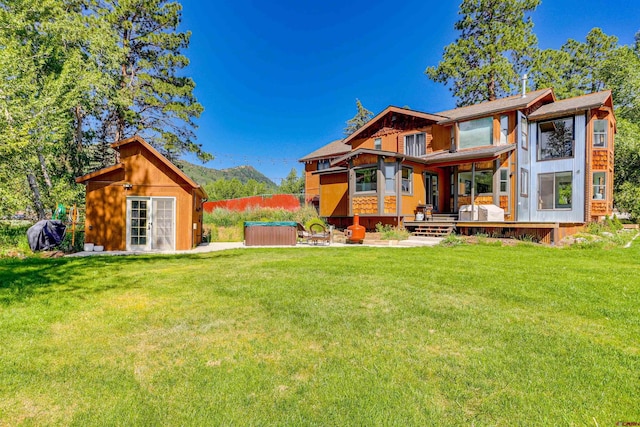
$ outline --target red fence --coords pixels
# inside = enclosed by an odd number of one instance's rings
[[[290,211],[294,211],[299,209],[301,205],[299,199],[295,195],[285,194],[278,194],[280,195],[260,196],[254,196],[242,198],[223,200],[214,202],[210,201],[203,203],[203,209],[207,212],[212,212],[214,209],[219,208],[235,211],[244,211],[250,208],[276,208],[285,209]]]

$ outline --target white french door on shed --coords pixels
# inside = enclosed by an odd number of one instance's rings
[[[126,215],[127,239],[126,249],[143,251],[154,250],[171,250],[175,249],[175,198],[169,197],[127,197],[127,211]]]

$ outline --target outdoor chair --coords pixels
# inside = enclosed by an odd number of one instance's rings
[[[308,244],[312,244],[316,245],[322,242],[324,244],[330,244],[331,240],[331,234],[324,225],[317,223],[313,223],[307,230],[303,225],[298,222],[297,227],[298,238]]]

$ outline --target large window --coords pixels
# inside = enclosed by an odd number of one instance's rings
[[[417,157],[422,156],[426,154],[426,133],[419,133],[417,134],[409,135],[405,136],[404,143],[404,154],[410,156]]]
[[[572,172],[560,172],[556,173],[539,174],[538,210],[568,209],[572,209]]]
[[[408,167],[402,167],[402,191],[403,193],[412,194],[413,192],[413,169]]]
[[[475,171],[475,185],[474,195],[485,194],[491,194],[493,191],[493,171],[489,170]],[[461,196],[471,196],[472,180],[472,172],[458,172],[458,178],[459,188],[458,194]]]
[[[538,160],[545,160],[572,157],[573,153],[574,142],[573,138],[574,134],[574,122],[573,118],[565,118],[538,123],[539,133]]]
[[[377,191],[377,167],[371,167],[367,168],[355,169],[355,177],[356,185],[355,192],[364,192]]]
[[[486,118],[478,119],[459,123],[459,138],[458,147],[461,149],[483,146],[492,145],[493,125],[493,117],[488,117]]]
[[[607,132],[608,120],[594,120],[593,125],[593,146],[599,148],[603,148],[607,146]]]
[[[606,197],[606,172],[593,172],[593,199],[600,200],[604,200]]]

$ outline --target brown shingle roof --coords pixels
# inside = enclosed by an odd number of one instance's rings
[[[456,162],[460,162],[472,160],[488,159],[495,158],[504,153],[510,152],[516,148],[516,144],[505,144],[507,145],[494,146],[469,149],[452,153],[447,151],[440,152],[426,155],[423,160],[426,164],[433,165],[443,163]]]
[[[530,120],[535,120],[547,117],[551,117],[569,113],[587,110],[591,108],[597,108],[606,104],[608,99],[611,97],[611,91],[607,90],[607,91],[598,92],[554,102],[554,103],[544,105],[528,116]]]
[[[524,97],[517,95],[486,102],[444,111],[437,113],[437,115],[447,117],[447,119],[439,121],[438,124],[448,124],[456,121],[473,119],[505,111],[527,108],[544,97],[551,96],[550,100],[555,100],[552,89],[548,88],[529,92]]]
[[[347,167],[337,166],[336,166],[328,168],[312,172],[312,175],[330,174],[347,172],[348,168]]]
[[[401,153],[390,151],[377,150],[373,149],[359,148],[355,150],[345,154],[342,156],[333,160],[331,163],[332,166],[340,165],[352,158],[357,157],[362,154],[371,154],[385,157],[403,159],[409,160],[420,163],[424,163],[424,159],[420,157],[415,157],[411,156]]]
[[[299,159],[300,162],[303,162],[318,159],[337,156],[346,153],[350,151],[351,147],[343,142],[343,140],[335,140],[330,143],[311,153]]]

